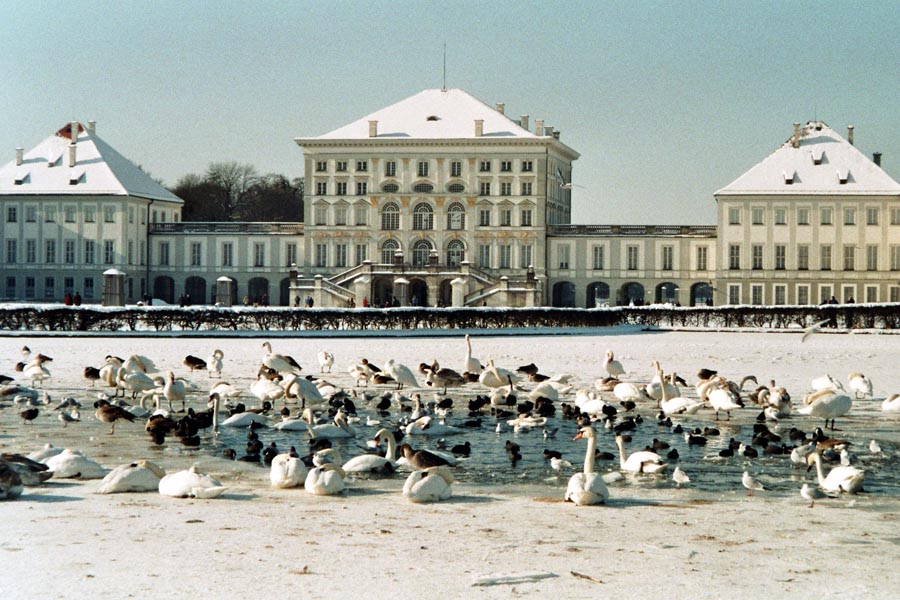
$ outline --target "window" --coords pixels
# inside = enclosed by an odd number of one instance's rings
[[[525,196],[532,195],[532,182],[522,182],[520,187],[521,195]]]
[[[759,270],[763,269],[763,244],[753,244],[751,250],[751,269],[755,270]]]
[[[429,230],[433,229],[433,210],[427,203],[420,203],[415,206],[413,213],[413,230]]]
[[[170,247],[168,242],[160,242],[158,249],[158,264],[162,266],[168,266],[170,263]]]
[[[478,251],[477,266],[480,268],[490,268],[491,264],[491,249],[489,245],[478,245]]]
[[[593,256],[592,265],[593,270],[603,270],[605,267],[605,246],[594,246],[592,252]]]
[[[464,260],[465,254],[465,246],[463,240],[451,240],[447,246],[447,264],[450,266],[457,266]]]
[[[54,298],[56,294],[55,291],[55,277],[46,277],[44,286],[45,290],[45,298],[50,299]]]
[[[733,207],[728,209],[728,223],[731,225],[740,225],[740,208]]]
[[[297,243],[287,243],[285,247],[285,258],[286,266],[290,266],[297,263]]]
[[[453,183],[448,186],[448,191],[451,193],[462,193],[466,190],[464,184],[458,183]]]
[[[900,287],[896,286],[891,286],[889,294],[890,302],[900,302]]]
[[[529,160],[527,161],[522,161],[521,166],[521,171],[524,172],[532,172],[533,170],[533,162]]]
[[[221,249],[222,251],[221,266],[226,267],[230,267],[234,266],[233,257],[233,243],[229,242],[222,243]]]
[[[866,210],[866,221],[867,225],[878,225],[879,221],[879,212],[880,212],[878,207],[868,207]]]
[[[480,182],[480,196],[491,196],[491,182]]]
[[[704,271],[708,269],[708,247],[704,246],[698,246],[697,249],[697,270]]]
[[[479,166],[479,171],[482,172],[490,172],[491,170],[491,161],[480,161]]]
[[[419,177],[428,177],[429,173],[429,163],[426,161],[419,161],[417,164],[417,173]]]
[[[785,208],[775,208],[774,213],[774,223],[777,225],[786,225],[786,214],[787,212]]]
[[[398,230],[400,217],[399,210],[399,206],[392,202],[385,205],[382,210],[381,219],[381,230]]]
[[[8,239],[6,242],[6,262],[10,264],[15,264],[17,261],[17,240],[13,239]]]
[[[154,223],[158,222],[158,211],[154,210],[153,209],[152,214],[151,222]]]
[[[844,208],[843,212],[844,216],[844,225],[856,225],[856,208]]]
[[[327,161],[316,161],[316,172],[327,172]]]
[[[114,264],[115,260],[115,242],[112,240],[104,240],[104,264],[109,265]]]
[[[797,221],[798,225],[810,225],[810,212],[808,208],[798,208],[797,213]]]
[[[763,285],[751,285],[751,304],[756,305],[763,305]]]
[[[128,210],[128,223],[130,224],[134,224],[135,220],[135,208],[133,207],[129,207]],[[73,221],[74,219],[74,209],[73,211]]]
[[[452,161],[450,165],[450,171],[451,177],[460,177],[462,168],[462,161]]]
[[[334,207],[335,223],[336,226],[343,226],[347,225],[347,206],[341,205]]]
[[[797,248],[797,270],[809,270],[809,245],[799,245]]]
[[[327,182],[322,181],[324,182],[316,182],[316,195],[327,195]]]
[[[500,226],[508,227],[512,225],[512,208],[500,208]]]
[[[190,246],[190,266],[201,266],[201,260],[202,254],[201,247],[201,243],[197,242],[192,242]]]
[[[116,211],[114,206],[107,205],[103,207],[104,218],[104,222],[109,223],[115,223],[115,213]]]
[[[64,240],[64,264],[75,264],[75,240]]]
[[[76,207],[71,205],[64,206],[64,221],[67,223],[75,223],[76,219]],[[132,210],[132,217],[133,215],[133,207]]]
[[[856,247],[852,245],[845,245],[843,248],[843,271],[851,271],[855,270],[855,253]]]
[[[336,244],[335,266],[340,267],[347,267],[347,248],[348,248],[346,243]]]
[[[751,211],[752,225],[760,225],[764,224],[764,208],[758,207],[754,207]]]
[[[809,285],[797,285],[797,304],[802,305],[808,305],[810,301],[809,289]]]
[[[501,182],[501,195],[508,196],[512,195],[512,184],[509,182]]]
[[[29,240],[25,240],[25,263],[36,263],[36,240],[32,239],[27,239]]]
[[[356,164],[356,171],[359,172],[367,172],[368,170],[368,161],[357,161]]]
[[[386,183],[382,186],[382,190],[384,193],[393,194],[397,193],[400,189],[398,184],[394,183]]]
[[[774,305],[782,305],[786,304],[786,285],[774,285]]]
[[[786,246],[783,244],[776,244],[774,248],[775,252],[775,263],[774,268],[777,270],[785,270],[786,266]]]
[[[878,271],[878,245],[868,245],[866,248],[866,269],[869,271]]]
[[[387,161],[385,164],[385,176],[390,177],[396,177],[396,161]]]
[[[363,226],[367,225],[367,215],[368,213],[366,204],[360,203],[355,206],[354,223],[358,226]]]
[[[412,263],[416,266],[423,266],[428,265],[430,253],[432,248],[429,242],[424,240],[420,240],[415,242],[412,248]]]
[[[399,251],[400,249],[399,243],[395,240],[386,240],[381,247],[381,262],[384,264],[393,264],[395,261],[395,253]]]
[[[869,303],[873,303],[878,301],[878,286],[865,286],[865,302]]]
[[[26,299],[33,299],[35,296],[35,281],[36,281],[34,277],[25,277],[25,295]]]
[[[460,202],[455,202],[449,206],[447,210],[447,230],[461,230],[465,228],[465,208]]]
[[[265,267],[265,243],[254,243],[254,260],[253,265],[256,267]]]
[[[519,247],[520,261],[520,268],[525,269],[533,265],[533,245],[523,245]]]
[[[167,217],[168,213],[165,211],[160,211],[160,222],[164,223],[167,221]]]
[[[127,244],[127,262],[129,265],[134,264],[134,241],[129,240]]]
[[[832,295],[833,295],[831,286],[827,285],[821,285],[820,288],[820,303],[824,303],[828,302]]]
[[[347,182],[336,182],[336,195],[341,196],[347,196]]]
[[[820,249],[820,270],[831,270],[832,256],[832,247],[829,245],[823,245]]]
[[[90,277],[85,277],[83,283],[83,287],[84,293],[83,295],[85,299],[94,299],[94,278]]]
[[[631,270],[637,270],[639,263],[639,247],[636,245],[628,245],[626,248],[626,269]]]
[[[16,206],[7,206],[7,212],[6,223],[16,223],[18,220],[18,212]]]
[[[367,194],[367,182],[356,182],[356,195],[363,196]]]
[[[479,210],[479,226],[484,226],[482,227],[490,226],[491,222],[491,209],[487,208],[483,208]]]
[[[335,166],[336,164],[336,169],[335,167],[336,172],[346,172],[347,170],[347,161],[336,161]]]
[[[512,249],[511,245],[501,245],[499,248],[499,267],[505,269],[511,268],[511,263]]]
[[[44,212],[45,218],[45,222],[52,223],[56,221],[56,211],[55,207],[51,206],[46,206]]]
[[[319,204],[314,207],[314,219],[315,225],[319,226],[323,226],[327,225],[327,205],[323,204]]]
[[[890,212],[891,216],[891,220],[890,225],[900,225],[900,208],[892,208]]]
[[[30,205],[25,207],[25,221],[28,222],[32,222],[32,223],[37,221],[37,211],[36,206]]]
[[[500,162],[500,171],[503,172],[511,172],[512,170],[512,161],[504,160]]]
[[[900,246],[896,245],[892,245],[890,248],[890,271],[900,271]]]
[[[432,184],[425,182],[421,182],[413,185],[413,191],[419,193],[429,193],[433,192],[434,187]]]
[[[17,293],[16,277],[6,277],[5,296],[8,298],[15,298]]]
[[[740,285],[730,284],[728,286],[728,303],[732,305],[736,305],[740,303],[741,290]]]
[[[95,264],[95,242],[92,240],[85,240],[84,245],[84,264]]]
[[[532,209],[521,209],[520,214],[520,226],[532,226]]]
[[[662,257],[661,266],[662,270],[666,270],[669,271],[673,270],[674,252],[674,247],[669,245],[662,247]]]
[[[736,244],[729,244],[729,270],[740,270],[740,245]]]
[[[833,212],[831,208],[824,207],[820,209],[820,225],[833,225],[833,219],[832,214]]]
[[[48,264],[52,264],[56,263],[56,240],[46,240],[45,245],[45,262]]]

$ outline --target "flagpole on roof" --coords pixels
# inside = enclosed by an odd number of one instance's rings
[[[442,91],[445,92],[447,91],[446,80],[446,43],[443,43],[443,80]]]

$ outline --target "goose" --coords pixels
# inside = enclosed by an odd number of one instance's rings
[[[426,375],[426,385],[436,389],[442,388],[442,393],[446,395],[448,387],[458,387],[465,384],[467,380],[454,370],[447,368],[440,368],[439,363],[435,360]],[[484,371],[482,375],[487,372],[489,371]]]
[[[881,405],[881,410],[884,412],[891,412],[900,411],[900,394],[893,394],[884,399]]]
[[[334,363],[334,354],[328,351],[323,350],[319,352],[317,356],[320,367],[320,373],[328,372],[331,373],[332,367]]]
[[[466,333],[465,337],[466,347],[466,352],[463,371],[477,375],[481,374],[483,370],[483,367],[478,359],[473,357],[472,354],[470,335]]]
[[[817,487],[811,487],[805,482],[800,489],[800,495],[805,499],[810,501],[809,508],[813,508],[815,500],[831,497]]]
[[[206,361],[209,378],[215,377],[220,379],[223,368],[223,364],[224,354],[222,350],[218,349],[214,349],[212,353]]]
[[[21,480],[22,485],[27,486],[39,486],[48,480],[53,477],[53,472],[49,470],[46,464],[28,458],[20,454],[8,453],[1,453],[0,460],[6,461],[13,470],[17,472]]]
[[[283,453],[275,456],[272,460],[270,468],[270,480],[272,487],[279,488],[286,488],[297,487],[303,484],[308,474],[307,468],[300,458],[293,457],[288,453]]]
[[[838,493],[836,492],[856,493],[862,490],[864,479],[864,471],[851,466],[839,466],[835,467],[829,472],[827,478],[823,473],[820,454],[817,451],[809,456],[810,463],[808,470],[812,468],[812,462],[816,467],[817,477],[819,486],[827,492]]]
[[[748,491],[747,496],[754,496],[754,491],[759,490],[767,490],[767,488],[761,483],[756,480],[750,475],[748,471],[744,471],[742,474],[742,484]]]
[[[102,494],[158,491],[160,480],[165,476],[165,472],[156,464],[145,460],[139,460],[133,463],[119,466],[107,473],[95,493]]]
[[[592,426],[581,427],[573,439],[577,440],[582,438],[587,440],[587,445],[583,469],[583,473],[576,473],[570,478],[564,498],[578,506],[582,506],[598,504],[605,504],[609,496],[607,485],[602,476],[594,471],[596,444],[596,433]]]
[[[612,350],[607,349],[605,355],[605,359],[603,363],[603,367],[609,377],[618,378],[626,373],[626,372],[620,361],[614,359],[614,354]]]
[[[448,454],[436,451],[431,451],[423,449],[415,450],[407,444],[403,444],[396,449],[402,457],[397,460],[398,464],[402,464],[403,461],[414,469],[422,470],[430,467],[446,465],[447,466],[455,466],[458,461],[452,454]]]
[[[67,448],[58,454],[47,459],[44,463],[54,474],[54,478],[66,478],[99,479],[105,476],[107,472],[100,464],[83,455],[80,451]]]
[[[404,432],[408,435],[441,436],[463,433],[463,429],[447,425],[443,423],[434,421],[433,417],[426,415],[410,423],[404,428]]]
[[[0,459],[0,500],[8,500],[18,498],[23,492],[23,484],[19,474],[6,460]]]
[[[135,415],[120,407],[103,400],[98,400],[94,405],[96,409],[95,414],[96,418],[105,423],[111,424],[110,435],[114,434],[115,425],[117,420],[122,419],[132,422],[135,420]]]
[[[94,387],[96,382],[101,379],[100,369],[92,366],[86,366],[83,370],[83,378],[91,382],[91,386]]]
[[[273,369],[278,372],[287,372],[298,373],[302,368],[292,356],[279,354],[273,352],[270,342],[266,341],[261,346],[266,350],[262,362],[266,367]]]
[[[314,468],[309,471],[305,480],[304,488],[308,493],[316,495],[335,495],[344,491],[345,487],[344,481],[345,473],[340,466],[328,463]]]
[[[402,495],[412,502],[417,503],[435,502],[448,499],[452,494],[451,486],[454,480],[451,471],[445,466],[436,466],[421,470],[416,470],[409,475],[403,487]]]
[[[848,377],[848,387],[855,395],[856,399],[868,398],[872,398],[872,383],[870,379],[861,373],[851,373]]]
[[[219,481],[207,474],[203,474],[198,471],[197,466],[193,465],[189,469],[166,475],[159,481],[158,490],[160,495],[179,498],[187,498],[210,499],[218,497],[227,489]]]
[[[828,420],[831,419],[831,430],[835,427],[835,418],[847,414],[852,406],[852,400],[849,395],[842,394],[829,390],[822,390],[822,394],[817,396],[813,401],[806,406],[797,410],[797,414],[808,415],[825,419],[825,427],[828,428]]]
[[[188,355],[184,357],[182,363],[192,372],[196,370],[208,370],[208,365],[206,361],[196,356],[192,355]]]
[[[172,371],[168,371],[166,383],[163,387],[163,395],[167,401],[169,406],[169,411],[173,411],[172,403],[179,401],[182,403],[182,413],[185,409],[185,401],[187,390],[184,382],[176,379]]]
[[[619,451],[620,459],[620,468],[625,471],[637,474],[642,473],[650,474],[661,473],[667,468],[667,464],[661,462],[661,457],[655,452],[644,450],[633,453],[629,456],[625,453],[623,436],[617,434],[615,439]]]
[[[407,366],[403,364],[397,363],[392,358],[385,362],[385,372],[397,382],[397,390],[401,389],[405,386],[418,388],[421,387],[412,370]]]

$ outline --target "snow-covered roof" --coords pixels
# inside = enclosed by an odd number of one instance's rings
[[[715,195],[775,194],[780,195],[900,195],[900,185],[869,158],[822,121],[813,121],[800,128],[796,144],[793,135],[778,149],[727,186],[717,191]]]
[[[540,137],[529,131],[497,110],[461,89],[427,89],[403,100],[365,116],[349,124],[311,140],[355,140],[370,139],[370,121],[377,121],[377,139],[405,138],[414,139],[460,139],[481,137],[486,138],[525,138],[536,139]],[[483,121],[482,136],[476,136],[476,120]]]
[[[93,132],[77,123],[75,141],[75,165],[70,167],[70,145],[72,141],[72,125],[68,124],[24,154],[21,166],[14,160],[0,167],[0,195],[124,195],[180,203],[184,202],[150,177],[133,163],[121,155]]]

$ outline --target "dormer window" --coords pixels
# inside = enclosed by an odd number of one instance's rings
[[[437,121],[441,118],[435,115],[430,115],[425,119],[428,121]]]
[[[843,168],[845,169],[838,169],[837,176],[839,184],[843,185],[847,183],[849,179],[850,175],[849,169]]]
[[[814,148],[811,152],[812,161],[814,165],[821,165],[823,161],[824,157],[824,148]]]
[[[80,169],[71,169],[69,176],[69,185],[76,185],[83,182],[84,176],[84,170],[79,168]]]
[[[786,171],[783,171],[783,175],[784,181],[786,185],[792,185],[796,177],[796,172],[792,170],[790,172]]]
[[[14,185],[21,185],[29,182],[29,170],[20,168],[17,171],[14,177]]]

